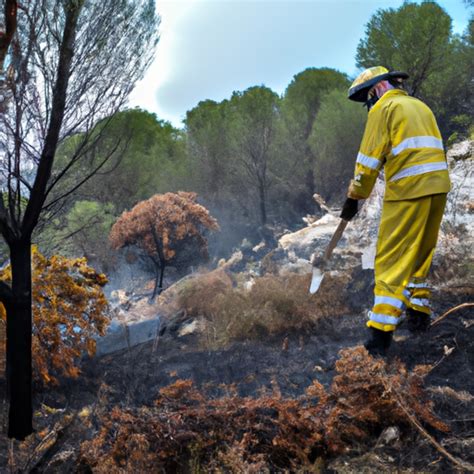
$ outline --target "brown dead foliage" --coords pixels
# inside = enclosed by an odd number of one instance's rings
[[[425,366],[417,366],[411,372],[399,361],[389,364],[379,358],[371,358],[363,348],[341,350],[339,359],[336,363],[336,374],[328,393],[316,380],[307,390],[308,395],[317,397],[324,402],[327,415],[324,422],[327,451],[341,453],[351,444],[364,442],[382,427],[391,426],[410,426],[410,421],[407,412],[426,424],[446,433],[450,428],[432,413],[433,404],[423,387],[423,378],[428,372],[429,368]]]
[[[279,472],[285,470],[310,470],[321,465],[322,460],[339,454],[370,449],[383,429],[395,425],[400,427],[405,434],[413,428],[412,420],[438,430],[445,431],[449,428],[432,413],[432,405],[423,387],[424,368],[420,367],[410,372],[398,361],[388,364],[384,361],[372,359],[362,347],[342,350],[336,366],[337,375],[328,391],[317,380],[309,387],[305,396],[296,399],[284,398],[276,391],[270,396],[266,395],[256,398],[242,398],[233,393],[217,399],[210,399],[189,380],[180,380],[161,390],[154,407],[116,408],[105,413],[96,421],[101,427],[95,438],[82,444],[80,461],[81,467],[100,473],[119,472],[209,472],[214,471],[237,472]]]
[[[232,290],[233,282],[230,276],[224,270],[218,269],[213,271],[197,275],[185,283],[177,295],[177,304],[176,302],[177,309],[184,310],[187,315],[195,317],[205,316],[205,317],[216,310],[214,306],[216,297],[221,294],[227,293]]]
[[[340,301],[340,295],[347,281],[328,276],[317,295],[309,294],[309,275],[294,274],[283,276],[268,275],[254,278],[249,287],[238,279],[245,279],[244,274],[233,277],[238,281],[233,284],[231,279],[222,269],[191,279],[176,298],[176,306],[184,311],[188,317],[204,318],[207,322],[204,337],[206,346],[214,349],[222,347],[233,341],[248,339],[257,339],[265,335],[277,335],[312,328],[321,318],[340,316],[348,312],[346,305]]]
[[[219,230],[219,225],[206,208],[197,203],[197,194],[190,192],[179,192],[175,193],[157,194],[146,200],[140,202],[130,211],[124,211],[111,229],[109,238],[112,248],[116,249],[133,245],[138,245],[147,253],[160,261],[167,264],[178,258],[177,253],[181,252],[184,244],[191,240],[195,246],[195,251],[207,257],[207,240],[202,233],[204,229],[215,231]]]
[[[429,390],[432,393],[440,395],[443,398],[450,398],[462,403],[469,403],[474,401],[474,396],[467,391],[461,390],[463,391],[457,391],[447,386],[441,387],[440,385],[435,387],[430,387]]]

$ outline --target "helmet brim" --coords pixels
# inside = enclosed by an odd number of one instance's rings
[[[349,99],[354,101],[366,103],[368,99],[368,93],[370,89],[380,81],[387,80],[393,78],[397,78],[406,79],[410,76],[407,73],[399,71],[390,71],[392,72],[385,73],[375,77],[363,83],[349,89],[348,96]]]

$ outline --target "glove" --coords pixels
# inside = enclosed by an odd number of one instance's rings
[[[347,198],[343,206],[340,216],[343,220],[349,221],[357,214],[358,210],[358,200],[350,198]]]

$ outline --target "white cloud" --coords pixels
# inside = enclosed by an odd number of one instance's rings
[[[230,96],[234,90],[243,90],[253,85],[264,84],[281,94],[291,81],[294,75],[309,67],[332,67],[352,75],[356,74],[355,59],[357,43],[364,33],[365,25],[378,8],[399,7],[404,0],[315,0],[309,1],[287,0],[211,0],[163,1],[157,0],[157,9],[162,17],[161,36],[155,61],[143,80],[132,94],[130,104],[157,113],[159,118],[169,120],[176,126],[180,126],[186,112],[197,105],[199,101],[209,99],[219,101]],[[453,18],[456,30],[463,15],[462,0],[438,0]]]
[[[137,106],[156,113],[161,118],[176,122],[175,118],[165,112],[157,101],[156,92],[167,84],[176,73],[176,68],[180,61],[176,57],[176,52],[179,51],[179,45],[180,37],[187,32],[181,27],[184,20],[189,16],[198,0],[168,0],[168,1],[157,1],[157,11],[161,17],[160,32],[160,39],[158,44],[154,61],[148,70],[143,80],[139,82],[130,97],[129,102],[130,106]]]

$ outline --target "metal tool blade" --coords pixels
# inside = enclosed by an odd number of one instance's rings
[[[317,292],[320,286],[324,276],[323,270],[327,270],[327,265],[334,249],[341,238],[344,231],[348,222],[342,218],[332,237],[322,257],[314,258],[312,264],[313,262],[312,278],[309,292],[313,294]]]
[[[310,288],[310,293],[313,294],[317,292],[320,286],[324,276],[324,274],[321,270],[321,269],[317,267],[313,267],[312,274],[312,278]]]

